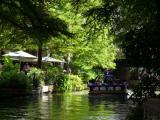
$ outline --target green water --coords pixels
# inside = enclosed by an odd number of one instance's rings
[[[63,94],[49,95],[45,95],[34,97],[17,98],[7,99],[0,100],[0,120],[124,120],[128,111],[128,106],[124,96],[90,96],[86,93],[71,93],[69,94]]]

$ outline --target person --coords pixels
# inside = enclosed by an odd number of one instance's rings
[[[113,80],[114,78],[113,72],[109,70],[106,70],[104,73],[104,81],[106,84],[109,80]]]
[[[91,79],[90,81],[89,79],[88,86],[90,89],[90,91],[93,91],[93,88],[96,87],[95,80],[96,79]]]
[[[23,67],[23,71],[24,71],[26,75],[27,73],[30,69],[29,64],[27,62]]]

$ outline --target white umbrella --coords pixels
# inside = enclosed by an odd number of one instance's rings
[[[6,54],[2,55],[4,56],[8,56],[12,58],[10,59],[16,59],[20,61],[27,62],[32,62],[37,60],[37,57],[28,53],[27,53],[23,51],[18,51],[16,52],[10,52]]]
[[[20,57],[25,58],[32,58],[36,59],[37,57],[26,52],[22,51],[18,51],[14,53],[18,54]]]
[[[14,57],[18,57],[19,55],[14,52],[7,52],[9,53],[2,55],[5,56]]]
[[[11,57],[12,60],[19,60],[17,58],[18,56],[19,55],[13,52],[8,52],[7,54],[1,55],[3,56],[7,56]]]
[[[42,57],[42,61],[45,62],[54,62],[65,63],[65,61],[60,60],[47,56],[46,57]]]

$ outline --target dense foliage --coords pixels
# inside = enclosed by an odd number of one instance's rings
[[[69,78],[68,75],[60,74],[62,75],[58,75],[56,78],[55,80],[54,78],[54,84],[53,82],[54,86],[54,90],[55,92],[59,92],[72,91],[72,82]]]
[[[82,80],[78,75],[69,75],[69,78],[72,82],[72,91],[77,91],[84,90],[86,86],[85,85]]]
[[[108,0],[100,0],[98,6],[97,4],[85,10],[86,14],[85,15],[88,19],[89,26],[91,26],[93,30],[97,29],[101,31],[102,29],[107,28],[109,29],[110,33],[114,34],[116,39],[118,40],[119,44],[122,48],[129,63],[135,66],[141,66],[149,68],[157,68],[157,64],[159,64],[160,58],[159,54],[158,54],[160,49],[159,46],[159,40],[160,36],[159,32],[160,22],[160,11],[158,7],[160,3],[158,0],[149,1],[151,0],[130,0],[126,1]],[[83,6],[83,4],[95,3],[93,1],[75,0],[77,1],[73,1],[74,5]],[[92,27],[93,25],[97,26],[99,27]]]
[[[1,10],[0,15],[4,17],[0,17],[0,21],[2,24],[2,31],[1,35],[3,44],[5,47],[8,43],[12,45],[19,44],[17,48],[21,49],[23,45],[25,49],[31,49],[32,45],[36,49],[35,43],[38,47],[38,51],[39,61],[38,65],[41,66],[40,62],[42,49],[46,50],[46,46],[50,51],[51,55],[55,56],[62,59],[65,59],[66,63],[65,68],[69,74],[70,71],[72,74],[77,75],[86,82],[88,80],[96,77],[97,75],[94,69],[95,67],[106,68],[112,68],[112,69],[116,67],[114,61],[116,58],[117,47],[113,43],[114,36],[109,34],[108,26],[103,29],[97,24],[92,24],[92,28],[88,26],[90,22],[91,23],[89,18],[83,18],[83,12],[95,6],[97,7],[103,3],[96,0],[92,3],[88,2],[85,3],[85,7],[78,12],[73,8],[73,4],[69,1],[64,0],[60,1],[32,1],[28,0],[24,2],[25,1],[18,0],[14,1],[10,0],[5,1],[3,0],[1,6]],[[56,75],[52,75],[53,70],[49,70],[47,74],[52,77],[45,78],[46,83],[51,83],[55,79]],[[74,38],[68,38],[62,35],[71,36],[70,32],[75,34]],[[7,42],[3,42],[8,36]],[[81,81],[77,76],[77,82]],[[92,30],[93,27],[96,28],[96,31]],[[57,37],[61,35],[61,38]],[[33,72],[33,70],[30,71]]]
[[[116,55],[117,49],[113,42],[114,37],[112,36],[108,36],[108,31],[106,28],[103,32],[107,34],[105,35],[104,36],[101,32],[97,32],[99,33],[98,35],[94,37],[90,37],[89,34],[90,32],[94,32],[89,30],[90,27],[87,27],[86,24],[88,24],[86,18],[83,17],[83,14],[84,10],[81,11],[77,13],[75,13],[74,9],[71,3],[67,2],[58,2],[55,6],[55,4],[51,5],[49,10],[55,15],[64,20],[68,23],[71,32],[76,34],[74,35],[76,35],[74,38],[70,39],[63,38],[62,40],[58,40],[58,39],[53,41],[46,45],[50,48],[50,49],[54,56],[63,57],[69,66],[73,74],[77,74],[83,76],[83,80],[87,80],[95,77],[96,75],[93,69],[96,65],[97,66],[104,68],[115,68],[115,65],[114,60],[116,59]],[[96,4],[97,2],[93,3]]]
[[[19,0],[14,1],[10,0],[5,1],[1,1],[1,10],[0,15],[5,17],[0,17],[0,22],[2,23],[1,28],[1,33],[3,48],[9,48],[14,45],[14,49],[23,49],[34,50],[38,48],[39,63],[38,64],[40,67],[41,54],[42,50],[49,49],[52,55],[65,60],[68,65],[65,69],[69,70],[72,69],[73,74],[79,74],[82,76],[86,76],[86,80],[92,78],[96,76],[92,69],[93,67],[98,66],[105,68],[115,68],[114,60],[116,59],[116,54],[117,50],[113,43],[113,36],[108,37],[108,34],[102,36],[102,31],[95,37],[89,37],[90,32],[94,34],[94,31],[90,30],[90,27],[87,27],[88,21],[87,19],[83,17],[83,12],[87,9],[83,9],[81,12],[76,12],[72,5],[70,1],[63,0],[61,1],[32,1],[28,0],[24,2]],[[95,2],[91,4],[87,4],[88,7],[91,7],[95,5],[100,5],[99,1],[95,1]],[[74,38],[68,38],[62,35],[63,34],[69,36],[71,36],[70,32],[75,34]],[[108,29],[104,29],[103,33],[108,33]]]
[[[27,0],[23,1],[19,0],[1,0],[0,3],[0,23],[4,24],[8,26],[14,30],[8,30],[13,33],[10,34],[17,34],[27,40],[32,40],[34,45],[35,43],[38,47],[38,63],[39,67],[41,67],[42,51],[43,44],[52,37],[57,37],[61,35],[62,34],[67,36],[71,36],[72,35],[68,32],[68,28],[65,22],[62,20],[54,16],[48,11],[47,6],[48,2],[46,1],[39,1],[33,0],[35,1]],[[14,35],[10,36],[13,37],[13,36]]]
[[[60,76],[65,75],[63,73],[63,69],[59,67],[52,66],[48,65],[50,66],[47,65],[46,67],[48,68],[45,70],[45,84],[53,84],[55,80],[56,80],[58,76]]]
[[[16,88],[20,89],[31,90],[32,88],[32,81],[29,80],[27,76],[24,72],[19,72],[19,65],[17,64],[13,64],[11,60],[9,58],[5,58],[4,61],[4,65],[2,70],[1,73],[0,87],[3,88]]]
[[[114,35],[115,41],[121,48],[124,53],[127,62],[130,66],[139,67],[143,67],[143,69],[140,84],[138,84],[134,90],[133,97],[139,103],[143,103],[145,99],[156,96],[155,95],[156,88],[159,86],[159,80],[160,80],[159,76],[160,74],[156,71],[159,67],[160,57],[160,41],[159,43],[160,35],[160,8],[159,10],[160,0],[129,0],[125,1],[119,0],[100,0],[98,5],[96,4],[91,7],[85,5],[88,4],[94,3],[94,1],[86,0],[88,1],[82,0],[73,1],[73,4],[78,7],[79,10],[84,9],[81,6],[87,7],[85,11],[85,16],[88,21],[88,26],[90,26],[93,31],[101,31],[107,29],[111,35]],[[91,34],[92,36],[95,34]],[[93,32],[96,33],[100,32]]]
[[[33,87],[35,88],[40,87],[43,85],[44,85],[45,75],[44,71],[40,69],[33,67],[31,67],[28,73],[27,74],[27,75],[33,83]]]
[[[45,77],[44,82],[46,85],[53,85],[54,89],[55,92],[59,91],[60,92],[72,91],[76,91],[83,90],[85,85],[84,84],[82,80],[78,75],[68,74],[62,69],[62,68],[49,65],[44,65],[44,68],[43,68],[45,72],[43,73],[45,73]]]

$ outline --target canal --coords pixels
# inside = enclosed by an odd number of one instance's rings
[[[91,96],[89,95],[85,92],[77,92],[75,93],[61,94],[47,95],[37,96],[31,97],[3,99],[0,100],[0,120],[125,120],[125,118],[128,112],[128,106],[127,101],[125,96],[112,96],[114,95],[106,96],[102,96],[95,95],[97,96]]]

